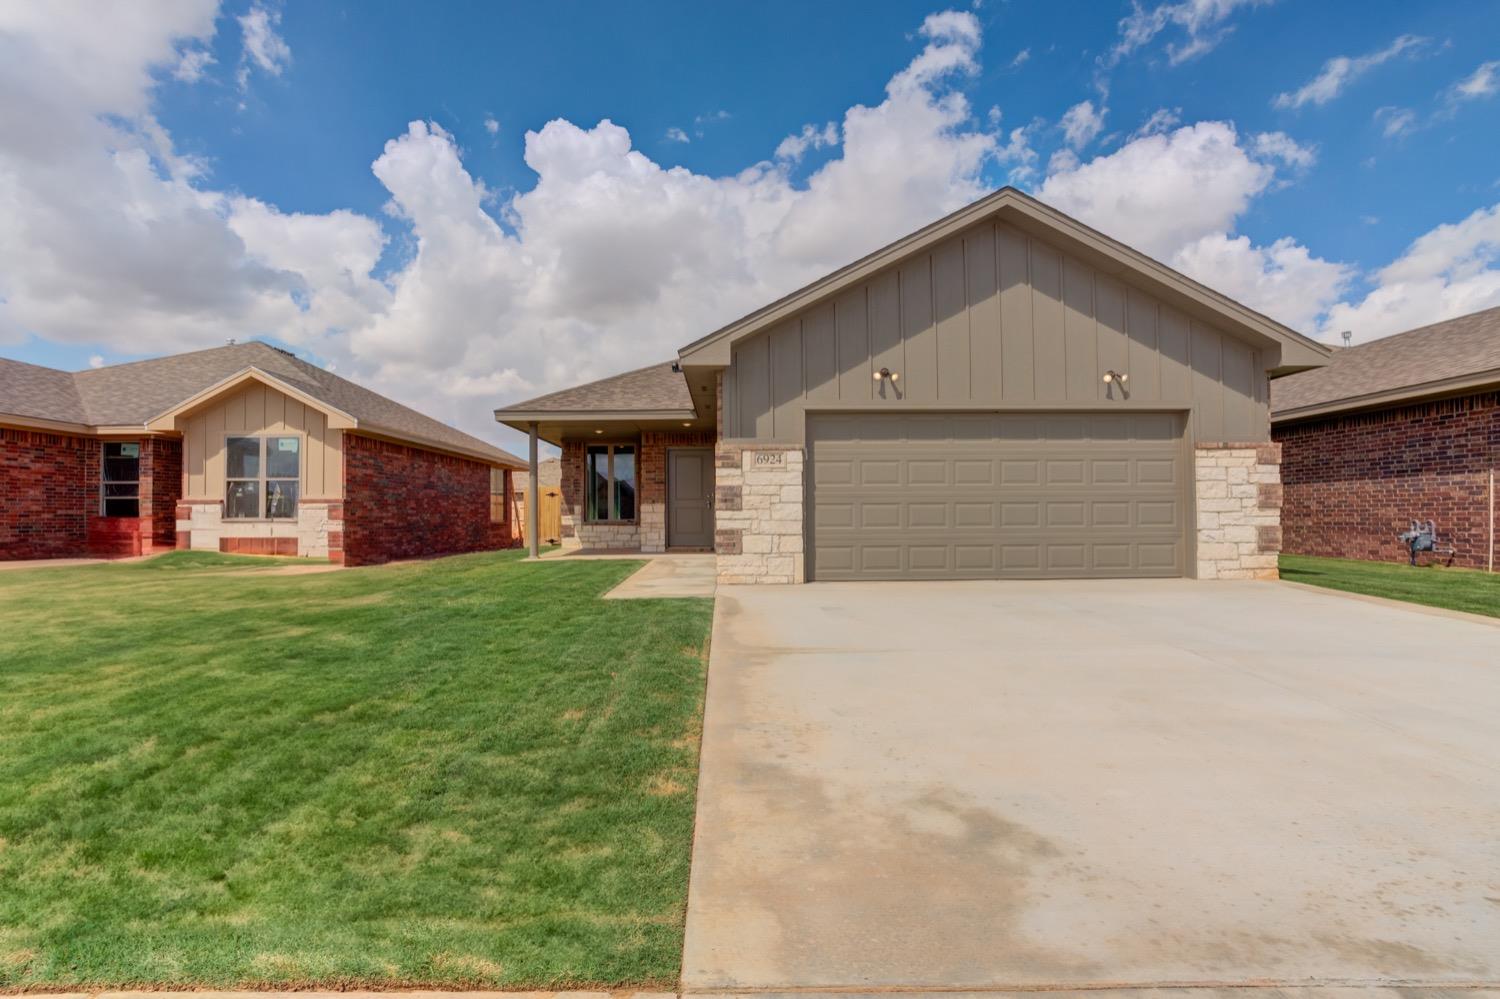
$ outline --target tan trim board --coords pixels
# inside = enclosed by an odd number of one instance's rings
[[[1467,394],[1467,391],[1492,387],[1500,388],[1500,368],[1487,371],[1349,397],[1333,401],[1273,412],[1270,417],[1273,424],[1342,412],[1384,407],[1394,404],[1425,401],[1445,395]]]
[[[250,366],[198,392],[146,422],[146,428],[153,430],[178,430],[177,420],[211,401],[216,397],[229,392],[251,381],[259,382],[324,414],[330,429],[355,429],[359,424],[355,417],[254,366]]]
[[[0,425],[19,429],[47,431],[82,436],[176,437],[175,431],[151,430],[142,425],[96,425],[80,424],[9,414],[0,413]]]
[[[28,430],[38,430],[92,437],[95,433],[93,427],[87,425],[0,413],[0,426],[4,426]]]

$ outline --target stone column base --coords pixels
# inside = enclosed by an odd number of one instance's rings
[[[804,485],[805,455],[803,449],[764,445],[737,445],[720,443],[716,448],[715,529],[718,582],[726,584],[764,583],[792,584],[806,581],[804,542]]]
[[[1202,579],[1279,579],[1278,562],[1282,541],[1281,521],[1282,489],[1280,478],[1280,445],[1271,443],[1200,442],[1195,445],[1196,547],[1196,577]]]

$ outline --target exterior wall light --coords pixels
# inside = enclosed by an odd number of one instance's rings
[[[888,367],[883,367],[877,372],[873,373],[872,377],[875,382],[879,382],[884,379],[888,379],[893,383],[898,382],[900,377],[898,372],[892,372]]]
[[[1117,381],[1122,385],[1128,382],[1128,373],[1118,373],[1111,369],[1106,371],[1102,378],[1103,383],[1107,385]]]

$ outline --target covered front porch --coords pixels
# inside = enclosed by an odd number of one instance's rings
[[[496,411],[497,421],[528,434],[530,475],[525,503],[528,545],[534,558],[539,554],[537,482],[541,443],[560,449],[561,539],[563,550],[618,553],[711,552],[715,546],[716,447],[719,439],[718,386],[711,374],[691,375],[666,362]]]

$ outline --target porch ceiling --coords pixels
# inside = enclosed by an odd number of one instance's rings
[[[667,416],[656,414],[646,417],[625,413],[601,414],[553,414],[549,416],[538,415],[538,439],[559,447],[564,440],[610,440],[637,436],[643,431],[683,432],[692,431],[716,431],[716,422],[711,412],[706,419],[689,412]],[[529,431],[528,422],[506,419],[503,424],[524,433]]]

